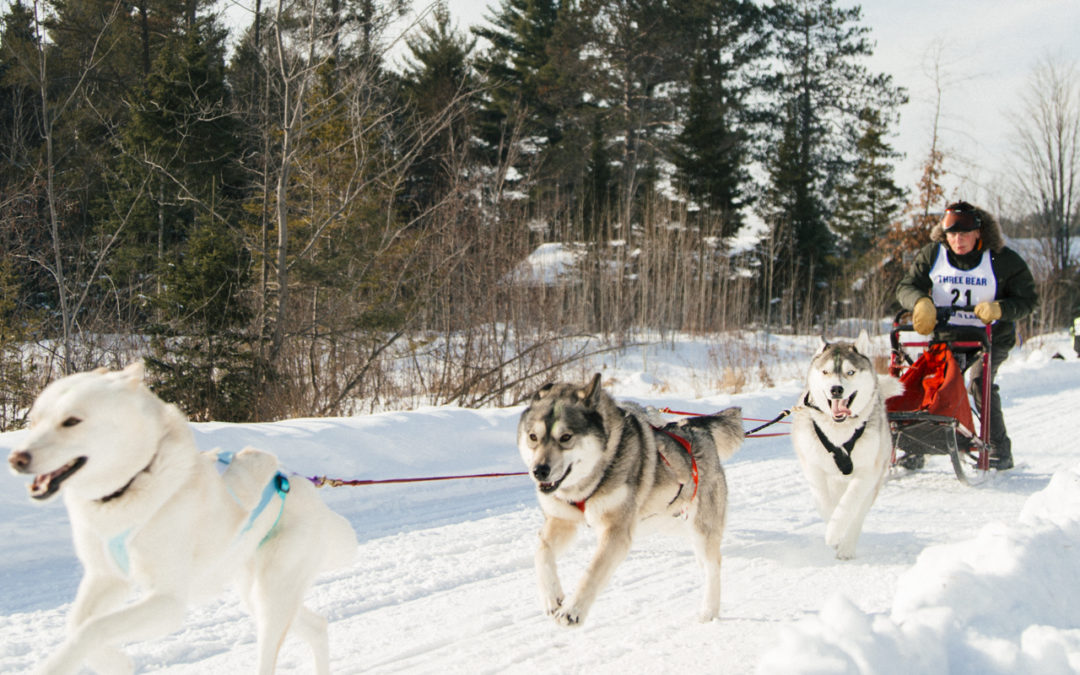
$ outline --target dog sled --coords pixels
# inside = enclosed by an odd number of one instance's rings
[[[893,465],[912,470],[922,468],[928,455],[949,455],[958,480],[966,484],[975,484],[985,479],[989,471],[990,449],[989,441],[991,328],[974,327],[959,335],[961,339],[946,341],[928,340],[916,333],[917,340],[901,334],[913,332],[909,312],[903,310],[894,319],[891,334],[890,372],[904,383],[904,394],[887,400],[888,417],[893,439]],[[976,411],[965,384],[965,366],[980,367],[974,359],[981,359],[983,389],[980,409]],[[938,324],[947,322],[953,309],[939,309]]]

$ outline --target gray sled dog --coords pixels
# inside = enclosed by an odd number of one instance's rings
[[[727,488],[722,463],[740,447],[743,437],[739,407],[713,415],[693,418],[660,427],[652,426],[640,406],[618,404],[601,389],[599,373],[588,384],[547,384],[535,394],[518,422],[518,449],[536,485],[538,499],[545,516],[535,560],[542,609],[564,626],[582,624],[595,599],[629,551],[640,525],[690,535],[698,561],[704,569],[706,588],[698,619],[708,621],[719,616],[720,596],[721,540],[725,523]],[[569,546],[582,522],[597,530],[598,546],[574,595],[565,600],[555,560]]]
[[[29,488],[32,499],[44,500],[61,493],[68,511],[76,553],[86,570],[68,617],[68,637],[37,671],[50,674],[75,673],[84,665],[100,673],[131,673],[134,663],[119,648],[126,643],[161,636],[181,627],[186,606],[193,600],[217,594],[228,581],[237,581],[240,595],[257,620],[258,673],[272,674],[282,640],[290,627],[313,647],[316,673],[328,673],[327,621],[302,605],[302,597],[320,571],[349,564],[357,551],[357,540],[349,523],[324,505],[307,479],[289,480],[272,455],[248,448],[233,455],[198,452],[185,416],[175,406],[165,404],[142,385],[143,367],[139,362],[115,373],[102,369],[65,377],[44,388],[29,412],[30,427],[21,445],[8,456],[15,473],[36,475]]]
[[[826,544],[835,549],[837,559],[850,559],[855,556],[856,544],[866,516],[886,476],[892,454],[892,443],[885,405],[886,399],[902,392],[902,384],[893,376],[877,374],[869,357],[870,340],[864,330],[854,344],[844,342],[828,343],[824,341],[811,362],[807,378],[807,387],[793,411],[792,443],[826,527]]]

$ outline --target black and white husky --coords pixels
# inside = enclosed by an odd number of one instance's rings
[[[793,411],[792,442],[820,513],[826,524],[825,543],[834,548],[838,559],[851,559],[866,516],[886,476],[892,452],[892,443],[885,403],[886,399],[901,393],[903,387],[895,377],[876,373],[869,355],[870,341],[864,331],[854,344],[844,342],[828,343],[824,341],[812,360],[807,377],[807,387]]]
[[[731,408],[715,415],[691,418],[672,424],[654,423],[639,405],[617,403],[601,389],[598,374],[588,384],[549,384],[539,390],[521,416],[518,428],[518,449],[536,484],[538,499],[545,518],[535,559],[542,608],[564,626],[582,623],[592,603],[629,551],[640,525],[647,521],[650,527],[689,535],[706,578],[706,591],[698,618],[707,622],[719,615],[720,593],[721,539],[725,523],[727,489],[722,463],[740,447],[743,437],[739,408]],[[598,532],[598,547],[574,594],[564,599],[555,559],[567,548],[584,522]]]

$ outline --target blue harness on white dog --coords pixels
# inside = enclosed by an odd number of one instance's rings
[[[284,511],[285,498],[290,489],[290,483],[288,477],[278,471],[264,489],[258,503],[252,511],[245,525],[238,536],[242,536],[250,530],[254,523],[276,495],[280,497],[280,504],[277,516],[273,524],[259,544],[260,547],[268,540],[275,531]],[[217,461],[222,471],[230,465],[236,454],[229,451],[222,451],[217,454]],[[229,490],[231,496],[239,504],[239,499]]]
[[[277,472],[264,489],[258,503],[249,515],[246,523],[238,535],[237,539],[247,533],[275,496],[281,497],[277,518],[259,543],[260,548],[274,534],[283,514],[286,496],[290,489],[290,481],[283,473]],[[125,576],[130,572],[130,562],[127,544],[133,529],[129,529],[108,540],[106,547],[114,562]],[[217,463],[220,471],[224,471],[235,457],[235,453],[223,451],[217,454]],[[225,485],[231,497],[240,505],[240,501],[227,485]]]

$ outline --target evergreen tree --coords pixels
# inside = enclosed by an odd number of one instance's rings
[[[411,215],[419,214],[436,203],[461,178],[459,174],[469,162],[472,129],[471,114],[475,98],[475,83],[469,62],[470,54],[477,43],[457,33],[452,26],[446,3],[438,3],[430,21],[423,26],[420,34],[407,39],[410,56],[406,57],[406,68],[402,76],[403,95],[413,115],[410,124],[414,133],[429,137],[419,150],[418,158],[409,168],[404,194],[399,198],[408,204]]]
[[[16,261],[6,255],[7,249],[0,259],[0,433],[21,427],[34,396],[32,375],[37,367],[25,357],[24,347],[37,323],[35,314],[27,309],[25,300],[26,286],[17,274]]]
[[[860,8],[838,9],[833,0],[784,0],[769,8],[768,14],[772,28],[779,70],[764,83],[775,100],[772,127],[779,132],[766,149],[764,161],[770,176],[765,202],[768,221],[790,228],[789,244],[778,249],[779,258],[773,267],[781,277],[773,280],[777,289],[800,289],[801,298],[792,300],[793,318],[811,319],[823,306],[825,295],[815,291],[827,285],[837,271],[838,260],[835,236],[828,227],[836,207],[837,187],[858,161],[849,143],[860,112],[870,107],[886,117],[906,99],[902,90],[894,86],[888,76],[870,74],[860,60],[872,54],[872,46],[866,37],[869,29],[859,25]]]
[[[837,188],[838,198],[832,229],[838,235],[840,255],[846,259],[859,258],[877,246],[902,209],[905,192],[893,180],[893,165],[889,162],[899,156],[885,140],[887,129],[878,111],[867,108],[860,113],[861,134],[854,142],[856,153],[856,163],[850,177]]]
[[[588,163],[585,168],[585,179],[582,203],[582,221],[584,240],[603,242],[608,240],[611,234],[608,230],[608,218],[611,214],[616,197],[614,191],[614,179],[611,160],[608,150],[608,141],[603,132],[601,117],[597,114],[593,119],[593,126],[589,144]]]
[[[559,0],[502,0],[501,6],[487,20],[490,26],[473,27],[472,32],[492,45],[476,58],[476,68],[483,78],[485,94],[481,103],[478,119],[479,136],[485,145],[487,160],[490,164],[508,166],[512,183],[533,193],[534,200],[541,200],[544,187],[560,182],[565,174],[575,175],[574,167],[568,167],[557,161],[548,161],[564,143],[568,114],[581,99],[573,94],[568,96],[561,90],[579,67],[566,57],[566,51],[557,44],[556,36],[563,34],[566,22],[573,20],[573,3]],[[543,171],[550,171],[554,178],[545,179]],[[577,157],[581,156],[579,144],[575,149]],[[573,166],[580,168],[580,161]]]
[[[540,93],[542,86],[541,72],[548,61],[547,46],[552,37],[561,7],[559,0],[504,0],[492,16],[485,17],[490,25],[472,27],[475,34],[491,43],[491,47],[477,58],[476,66],[484,75],[489,86],[487,99],[484,103],[484,139],[493,148],[502,147],[517,134],[515,127],[521,125],[521,134],[527,137],[538,136],[550,141],[558,141],[558,132],[555,120],[558,111],[549,108]]]
[[[250,261],[236,235],[203,216],[180,250],[174,253],[164,275],[163,291],[154,300],[167,320],[156,327],[149,364],[156,381],[153,388],[163,399],[177,403],[194,420],[250,421],[253,417],[264,371],[245,335],[251,311],[241,299],[248,284]]]
[[[596,53],[593,71],[601,75],[589,89],[589,95],[599,107],[607,110],[605,134],[615,141],[611,149],[612,160],[617,170],[616,179],[619,219],[627,223],[634,222],[651,205],[678,121],[675,93],[686,79],[686,45],[689,38],[683,7],[661,0],[627,2],[620,0],[582,0],[582,14],[589,18],[590,49]]]
[[[32,11],[20,0],[15,0],[3,16],[0,31],[0,189],[18,181],[41,145],[40,92],[35,92],[32,80],[27,76],[26,71],[33,68],[37,58]]]
[[[722,225],[721,237],[733,234],[742,224],[741,208],[749,201],[750,117],[746,102],[752,86],[754,70],[764,55],[766,45],[760,12],[753,4],[739,0],[708,0],[691,4],[683,13],[687,22],[687,31],[692,38],[683,43],[690,48],[686,58],[692,60],[683,107],[684,125],[673,146],[673,159],[676,169],[676,183],[706,214],[718,216]]]
[[[161,284],[154,272],[160,272],[174,248],[182,246],[199,216],[211,216],[219,223],[231,223],[242,193],[238,169],[240,151],[237,119],[231,113],[224,66],[224,33],[211,21],[199,22],[188,34],[175,39],[171,48],[160,50],[145,86],[131,97],[130,118],[119,136],[123,151],[109,176],[109,190],[99,202],[97,213],[102,231],[121,231],[121,237],[109,269],[113,277],[112,283],[131,292],[151,296],[160,291]]]

